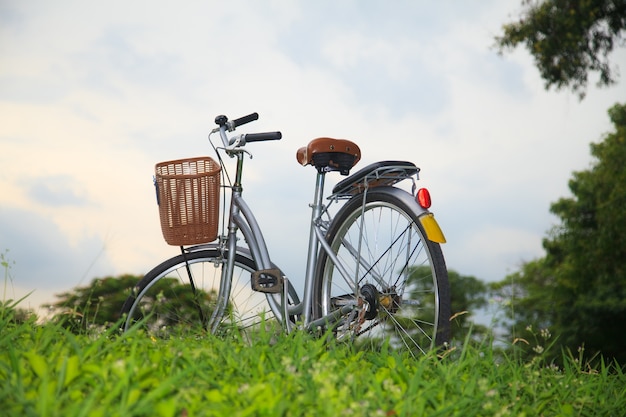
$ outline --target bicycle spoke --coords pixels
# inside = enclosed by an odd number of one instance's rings
[[[349,279],[342,278],[328,258],[323,260],[325,266],[320,271],[319,291],[322,314],[328,314],[338,306],[339,294],[352,294],[350,298],[368,310],[352,318],[351,330],[357,338],[366,340],[373,344],[379,344],[387,340],[391,347],[407,350],[414,354],[423,354],[435,345],[439,327],[446,329],[449,324],[439,319],[441,314],[438,287],[440,279],[447,286],[445,263],[433,263],[432,244],[426,241],[416,216],[408,209],[401,208],[404,203],[385,193],[370,192],[364,209],[357,196],[350,202],[341,218],[329,228],[329,241],[343,267],[353,276]],[[439,340],[445,340],[445,330]],[[325,297],[332,299],[330,303],[325,301]]]
[[[259,325],[263,319],[273,319],[275,315],[266,295],[252,290],[250,283],[251,274],[255,269],[254,262],[251,258],[237,254],[228,297],[225,301],[226,308],[221,315],[217,313],[220,293],[224,292],[221,283],[223,260],[221,251],[216,249],[187,253],[188,263],[180,256],[170,259],[149,272],[138,285],[137,294],[127,300],[122,311],[128,315],[125,328],[137,323],[152,334],[167,335],[174,331],[194,331],[201,329],[212,331],[235,329],[243,330],[252,329]],[[297,297],[290,286],[290,299],[297,300]],[[191,287],[189,277],[194,281],[195,291]],[[202,309],[202,314],[198,313],[197,308]]]

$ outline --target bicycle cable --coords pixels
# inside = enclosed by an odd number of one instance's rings
[[[224,172],[228,186],[221,185],[222,191],[222,213],[226,213],[226,197],[227,195],[226,188],[232,188],[232,182],[229,175],[224,162],[220,153],[217,148],[211,140],[211,136],[214,132],[212,131],[208,136],[208,140],[216,155],[219,162],[221,168],[221,172]],[[221,221],[221,226],[222,234],[224,234],[226,227],[226,215],[223,215]]]

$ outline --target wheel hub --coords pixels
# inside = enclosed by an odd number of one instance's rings
[[[380,294],[379,299],[379,303],[385,310],[391,314],[395,314],[398,310],[400,306],[401,302],[401,298],[395,290],[395,287],[393,287],[388,289],[384,289]]]

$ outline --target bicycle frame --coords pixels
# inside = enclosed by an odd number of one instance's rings
[[[429,208],[432,202],[427,188],[416,189],[420,169],[411,161],[387,160],[374,162],[350,174],[360,156],[360,148],[352,141],[323,137],[314,139],[295,153],[301,166],[310,166],[317,171],[312,201],[306,264],[304,274],[304,294],[299,294],[272,260],[261,228],[251,208],[242,196],[243,168],[247,143],[281,139],[281,132],[269,132],[226,135],[241,125],[258,119],[258,113],[232,120],[221,114],[214,119],[219,128],[213,129],[209,138],[222,168],[220,182],[223,199],[215,198],[215,187],[208,193],[167,197],[167,202],[186,207],[189,200],[214,204],[222,200],[219,219],[197,219],[211,225],[210,239],[198,238],[196,232],[188,232],[181,241],[193,246],[180,246],[181,254],[159,263],[133,287],[122,308],[125,331],[135,324],[151,334],[169,334],[170,326],[181,325],[180,331],[196,331],[200,326],[214,334],[256,328],[264,316],[278,320],[286,333],[294,329],[320,334],[329,330],[337,340],[354,340],[372,346],[383,345],[408,351],[412,356],[446,344],[450,338],[450,291],[445,261],[439,244],[446,241]],[[347,176],[325,193],[325,179],[328,172],[338,172]],[[187,181],[184,163],[174,166],[184,174],[176,180]],[[218,132],[223,145],[216,147],[211,135]],[[235,160],[237,168],[225,163],[224,154]],[[184,208],[172,214],[187,218]],[[215,232],[216,220],[221,223],[217,241]],[[183,182],[175,191],[186,189]],[[197,225],[195,218],[187,224]]]
[[[222,283],[219,296],[220,303],[214,312],[214,316],[222,314],[226,306],[231,283],[237,243],[237,232],[241,232],[256,263],[259,270],[271,269],[273,265],[262,231],[252,211],[242,196],[242,187],[241,182],[243,170],[244,151],[226,151],[236,157],[237,161],[235,180],[231,188],[231,197],[227,230],[227,235],[223,241],[227,254],[226,263],[223,269]],[[303,297],[301,302],[286,309],[287,301],[287,294],[283,294],[281,302],[284,306],[279,306],[275,297],[271,294],[267,294],[268,302],[279,320],[285,323],[289,322],[283,315],[301,315],[303,319],[303,326],[308,328],[312,323],[312,303],[313,281],[320,245],[338,265],[341,265],[324,239],[321,217],[327,208],[323,203],[324,182],[325,174],[318,173],[315,187],[314,200],[311,205],[312,209],[309,241],[305,274],[305,284]],[[285,277],[285,289],[289,285]]]
[[[328,222],[322,219],[332,203],[339,199],[348,197],[344,190],[333,194],[334,198],[327,204],[323,203],[325,178],[326,173],[317,171],[313,201],[311,205],[311,215],[306,266],[304,280],[304,293],[301,301],[289,307],[289,280],[284,276],[279,277],[283,289],[279,306],[276,297],[272,294],[266,294],[268,302],[277,319],[282,322],[287,331],[291,331],[291,324],[288,318],[294,314],[302,317],[302,327],[310,329],[336,321],[341,316],[356,308],[359,301],[357,300],[344,306],[325,317],[313,319],[313,296],[315,275],[319,256],[323,250],[339,272],[348,282],[350,275],[325,238]],[[241,137],[228,140],[227,134],[228,126],[222,126],[213,132],[219,131],[224,147],[219,149],[224,149],[229,156],[237,158],[235,179],[232,185],[227,234],[221,238],[220,245],[227,250],[226,264],[222,270],[222,283],[218,297],[219,301],[212,318],[221,317],[226,307],[231,289],[232,276],[237,248],[237,232],[241,231],[259,271],[275,271],[262,231],[252,211],[242,196],[242,186],[243,164],[246,151],[240,146]],[[435,232],[442,233],[432,217],[420,215],[420,221],[426,230],[432,227],[433,222]],[[359,256],[361,248],[353,248],[346,245],[349,251],[354,254],[358,264],[366,270],[372,269]],[[395,172],[392,176],[391,184],[413,176]],[[368,180],[361,184],[364,202],[368,191]],[[218,320],[212,320],[215,326],[219,325]],[[430,214],[425,208],[421,214]],[[373,175],[380,181],[377,171]],[[415,192],[415,178],[413,182],[413,192]]]
[[[222,315],[226,306],[231,287],[233,269],[235,261],[237,242],[237,232],[241,231],[255,262],[258,270],[267,270],[273,267],[270,255],[261,229],[252,211],[242,196],[242,188],[243,164],[246,151],[237,147],[237,139],[228,139],[227,134],[228,126],[222,126],[213,132],[219,131],[221,140],[224,145],[223,149],[228,155],[237,159],[235,178],[231,188],[231,195],[227,233],[222,239],[221,243],[227,250],[226,264],[222,271],[222,283],[218,297],[220,301],[212,316],[217,317]],[[334,316],[347,313],[354,307],[349,305],[328,317],[312,321],[313,310],[312,299],[315,272],[320,250],[324,250],[339,270],[341,274],[347,277],[347,273],[325,239],[324,222],[322,217],[332,202],[327,205],[323,204],[325,174],[318,171],[314,191],[314,199],[311,205],[311,217],[305,274],[304,280],[305,284],[302,301],[292,306],[288,306],[288,291],[289,282],[286,277],[282,277],[284,289],[281,299],[281,306],[277,305],[277,299],[271,294],[266,294],[267,300],[275,315],[285,326],[287,330],[291,330],[288,317],[292,315],[302,315],[302,325],[306,328],[318,326],[333,320]],[[213,320],[214,326],[218,326],[218,320]]]

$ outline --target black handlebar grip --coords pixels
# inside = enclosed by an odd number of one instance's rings
[[[233,127],[237,127],[244,124],[257,120],[258,120],[259,116],[256,112],[231,121]]]
[[[273,140],[279,140],[282,138],[282,134],[279,130],[275,132],[255,133],[246,134],[245,137],[245,141],[248,142],[262,141]]]

